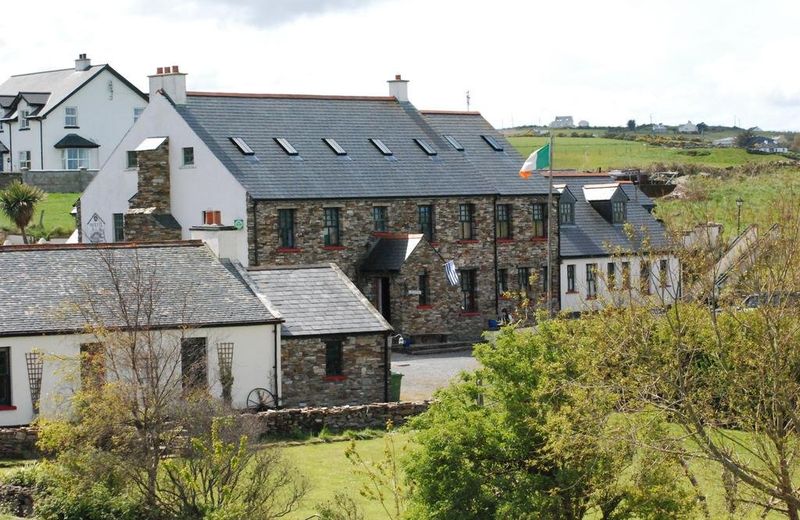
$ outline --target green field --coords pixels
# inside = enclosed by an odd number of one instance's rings
[[[779,156],[755,155],[746,153],[742,148],[708,148],[688,150],[655,146],[644,143],[617,139],[556,137],[553,149],[553,168],[560,169],[595,170],[599,168],[606,170],[617,168],[644,167],[654,163],[671,164],[675,163],[700,164],[717,167],[733,166],[751,162],[761,163],[784,159]],[[535,149],[547,143],[548,137],[513,136],[508,138],[512,145],[525,157]],[[686,152],[697,152],[710,154],[694,156]]]
[[[38,225],[44,211],[42,223],[46,230],[56,230],[55,236],[65,237],[70,235],[75,228],[75,220],[70,213],[73,205],[81,195],[78,193],[49,193],[44,201],[38,205],[32,224]],[[17,234],[19,230],[4,215],[0,215],[0,228],[7,232]]]

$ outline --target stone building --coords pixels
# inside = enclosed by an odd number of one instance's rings
[[[248,266],[294,266],[321,263],[336,263],[405,338],[412,342],[474,340],[506,305],[501,296],[506,290],[529,289],[530,274],[546,275],[548,243],[554,260],[558,254],[558,230],[547,206],[547,182],[538,175],[526,180],[517,175],[524,158],[478,113],[418,111],[408,100],[407,81],[397,77],[389,82],[389,97],[325,96],[185,92],[185,75],[169,68],[151,77],[150,104],[81,198],[79,220],[83,241],[92,239],[86,231],[93,217],[120,227],[103,235],[106,241],[133,236],[128,227],[136,202],[143,189],[151,189],[158,174],[171,179],[158,185],[170,199],[169,216],[179,224],[183,239],[212,231],[207,226],[229,230],[222,241],[231,256]],[[160,173],[144,172],[131,153],[153,137],[166,137],[162,145],[169,155]],[[402,242],[415,248],[399,265],[387,258],[393,269],[376,269],[384,252],[393,254]],[[443,265],[452,259],[461,276],[456,287],[448,284]],[[558,269],[552,267],[553,287],[558,287]]]

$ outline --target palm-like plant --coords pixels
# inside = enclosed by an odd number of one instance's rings
[[[0,211],[12,221],[13,221],[20,231],[24,243],[27,244],[28,240],[24,229],[29,225],[34,215],[36,205],[44,199],[46,195],[41,189],[18,181],[16,181],[9,185],[7,189],[0,191]]]

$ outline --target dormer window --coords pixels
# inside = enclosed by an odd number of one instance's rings
[[[612,224],[622,224],[626,219],[626,203],[623,201],[616,201],[612,203]]]
[[[572,225],[575,223],[575,207],[574,202],[570,201],[561,201],[559,207],[559,215],[561,224]]]

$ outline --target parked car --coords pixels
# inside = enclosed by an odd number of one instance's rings
[[[800,306],[800,292],[773,292],[771,293],[766,292],[762,293],[755,293],[750,295],[745,298],[742,304],[742,309],[755,309],[767,305],[775,307],[782,306]]]

